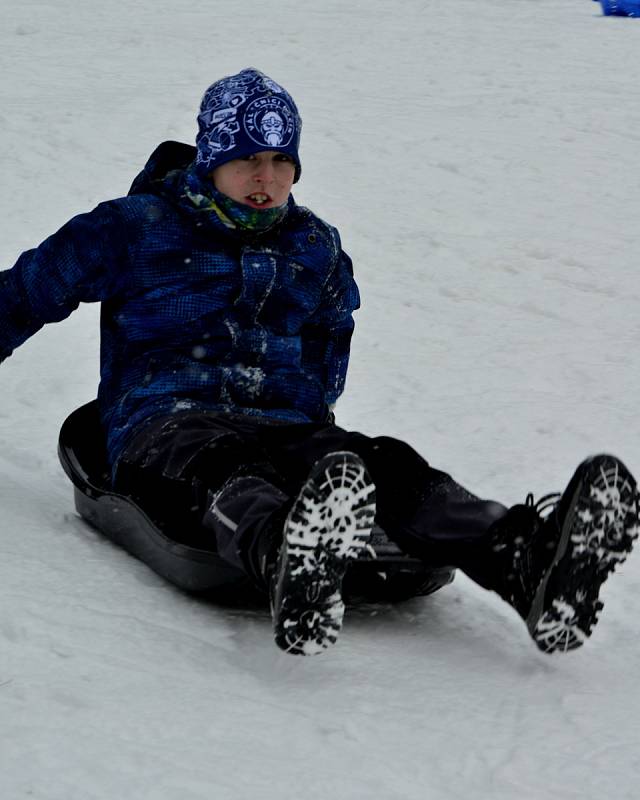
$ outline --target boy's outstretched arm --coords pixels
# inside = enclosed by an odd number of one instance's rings
[[[63,320],[82,302],[101,301],[110,296],[126,274],[127,252],[123,219],[113,203],[102,203],[92,212],[76,216],[38,247],[23,253],[13,268],[0,273],[0,361],[4,360],[20,345],[47,323]]]

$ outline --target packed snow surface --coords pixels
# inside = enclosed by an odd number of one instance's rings
[[[304,117],[303,174],[295,198],[339,227],[363,291],[347,391],[337,408],[342,426],[402,437],[474,492],[509,504],[564,487],[580,459],[607,450],[640,473],[639,419],[640,20],[604,16],[590,0],[406,0],[400,4],[373,0],[253,0],[232,4],[208,0],[127,2],[3,0],[0,33],[2,269],[77,213],[126,192],[132,178],[161,139],[194,140],[196,107],[208,83],[249,65],[263,70],[290,89]],[[184,595],[91,530],[74,513],[71,488],[56,459],[57,430],[69,411],[95,396],[98,373],[98,308],[90,305],[36,335],[0,368],[0,783],[6,800],[325,800],[508,800],[637,798],[640,784],[640,557],[635,553],[605,586],[602,621],[584,648],[561,657],[539,654],[513,610],[462,576],[431,598],[348,610],[339,644],[314,659],[287,656],[273,645],[268,612],[217,605]]]

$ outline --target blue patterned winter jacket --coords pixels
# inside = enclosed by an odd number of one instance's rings
[[[64,319],[83,301],[101,301],[101,381],[97,397],[112,465],[137,427],[154,416],[191,408],[255,415],[261,418],[296,422],[321,421],[344,388],[353,323],[352,313],[360,304],[349,257],[342,251],[337,231],[290,198],[286,217],[273,229],[259,235],[225,227],[214,211],[198,209],[184,194],[184,171],[195,155],[195,147],[166,142],[155,151],[128,196],[100,204],[93,212],[76,216],[37,248],[23,253],[13,268],[0,274],[0,361],[46,323]]]

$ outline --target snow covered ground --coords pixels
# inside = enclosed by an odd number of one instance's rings
[[[246,0],[238,5],[207,0],[72,1],[1,0],[0,104],[0,263],[4,269],[74,214],[121,193],[159,140],[193,140],[199,96],[212,80],[251,64],[280,80],[296,96],[304,119],[303,176],[295,197],[339,226],[356,266],[363,297],[348,389],[338,411],[343,426],[403,437],[474,491],[510,503],[564,487],[577,463],[590,452],[612,451],[640,473],[638,338],[640,181],[640,20],[600,16],[599,5],[588,0],[405,0],[400,5],[376,0]],[[94,396],[97,378],[98,308],[87,307],[28,341],[0,370],[0,784],[6,800],[317,800],[508,800],[637,798],[640,778],[640,557],[634,556],[605,588],[602,621],[585,648],[564,656],[539,655],[513,611],[463,577],[431,598],[352,610],[336,649],[312,660],[287,657],[272,645],[268,614],[206,604],[184,595],[86,528],[73,509],[71,489],[55,457],[58,428],[69,411]]]

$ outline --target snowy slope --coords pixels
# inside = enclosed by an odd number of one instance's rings
[[[363,295],[348,390],[338,409],[343,426],[403,437],[477,493],[511,503],[563,487],[579,460],[593,451],[612,450],[640,474],[638,339],[640,179],[640,20],[601,17],[598,4],[582,0],[405,0],[401,5],[374,0],[251,0],[232,5],[211,0],[126,2],[2,0],[0,93],[2,269],[76,213],[123,192],[157,141],[194,138],[196,103],[210,81],[251,64],[279,79],[297,98],[304,120],[302,179],[295,198],[339,226],[355,263]],[[71,490],[56,460],[57,429],[69,411],[96,394],[99,309],[87,306],[26,343],[0,370],[0,784],[6,800],[317,800],[507,800],[637,798],[639,781],[640,558],[635,554],[605,589],[603,620],[585,649],[549,658],[537,653],[515,613],[462,576],[431,599],[352,610],[338,646],[322,658],[287,657],[272,646],[268,614],[215,606],[186,597],[85,527],[73,511]]]

